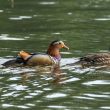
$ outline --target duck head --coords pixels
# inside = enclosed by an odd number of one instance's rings
[[[61,57],[60,53],[60,49],[65,48],[69,50],[69,48],[65,45],[63,41],[57,40],[53,41],[49,46],[48,51],[47,49],[47,54],[51,56],[56,58],[60,58]]]

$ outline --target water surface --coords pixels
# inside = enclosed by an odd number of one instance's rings
[[[110,45],[109,40],[110,42],[110,7],[109,9],[110,0],[47,0],[13,0],[6,0],[8,1],[1,0],[0,3],[0,64],[8,60],[17,55],[20,50],[25,50],[31,52],[45,52],[50,42],[57,39],[61,39],[70,47],[69,51],[63,49],[61,53],[62,54],[61,67],[45,67],[39,67],[27,68],[23,67],[11,68],[12,67],[6,68],[0,66],[0,96],[0,110],[21,110],[25,109],[32,110],[36,109],[51,110],[108,110],[110,109],[110,87],[109,89],[110,81],[110,68],[91,68],[81,69],[80,67],[72,65],[66,65],[74,62],[78,60],[78,58],[88,53],[103,52],[109,52]]]

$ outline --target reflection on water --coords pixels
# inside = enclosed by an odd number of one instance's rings
[[[102,72],[102,74],[97,72],[97,73],[89,71],[85,71],[80,68],[78,69],[83,72],[82,74],[76,73],[75,69],[71,71],[70,69],[66,68],[66,64],[71,63],[72,60],[71,60],[67,58],[66,59],[62,59],[61,63],[62,63],[59,67],[58,65],[54,66],[48,66],[46,67],[38,66],[31,68],[27,67],[23,67],[11,68],[13,67],[7,68],[2,68],[0,69],[1,73],[0,78],[2,87],[0,91],[1,91],[1,98],[2,108],[8,108],[33,109],[37,108],[42,109],[45,105],[45,108],[50,109],[69,109],[67,108],[74,109],[83,109],[88,108],[88,109],[92,108],[90,104],[90,102],[93,106],[96,102],[101,104],[103,106],[98,106],[95,108],[104,108],[103,103],[104,102],[108,103],[107,105],[109,106],[108,102],[110,98],[110,94],[108,86],[110,85],[109,77],[107,77],[108,73],[104,75]],[[79,108],[77,103],[78,101],[81,105]],[[74,106],[71,105],[72,102],[74,102]],[[76,62],[76,58],[72,61]],[[102,89],[103,86],[106,89]],[[85,106],[85,102],[86,100],[86,104]],[[72,70],[71,66],[70,67]],[[98,87],[99,89],[96,88]],[[99,101],[102,100],[101,102]]]
[[[0,13],[4,12],[2,11],[4,10],[0,10]]]
[[[29,16],[20,16],[18,17],[12,17],[8,19],[13,20],[20,20],[27,19],[31,19],[33,17]]]
[[[0,64],[4,63],[6,61],[15,57],[20,50],[25,50],[31,52],[45,52],[50,42],[56,39],[60,39],[65,41],[70,48],[69,52],[65,52],[65,50],[61,50],[62,58],[60,66],[48,67],[36,66],[38,67],[20,67],[14,68],[12,67],[6,68],[0,65],[0,102],[0,110],[6,109],[11,110],[19,109],[38,110],[95,110],[110,110],[110,87],[109,89],[110,81],[110,68],[101,67],[95,68],[94,67],[82,69],[80,65],[70,65],[74,63],[80,59],[78,58],[88,53],[101,52],[109,52],[110,44],[110,13],[109,9],[110,5],[110,0],[43,0],[45,1],[37,0],[0,0]]]
[[[85,85],[91,86],[96,85],[109,85],[110,83],[110,81],[108,80],[97,80],[95,81],[91,81],[83,83]]]
[[[10,37],[9,36],[8,34],[1,34],[0,36],[0,40],[26,40],[22,38],[18,38],[12,37],[14,38]]]
[[[44,5],[54,5],[56,3],[54,2],[39,2],[39,4]]]

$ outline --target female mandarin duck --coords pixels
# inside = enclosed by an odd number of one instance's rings
[[[110,53],[95,53],[97,54],[92,54],[85,56],[81,58],[80,59],[77,63],[76,61],[77,64],[81,64],[84,69],[84,67],[97,66],[105,66],[103,65],[108,66],[110,66]]]
[[[32,54],[27,52],[21,51],[20,52],[18,55],[18,57],[16,59],[12,60],[9,61],[4,63],[3,65],[5,66],[9,66],[19,64],[17,65],[22,64],[31,66],[42,65],[46,65],[59,64],[60,60],[61,60],[60,49],[63,48],[70,49],[63,43],[65,42],[57,40],[55,41],[54,41],[50,44],[46,53],[44,54]]]

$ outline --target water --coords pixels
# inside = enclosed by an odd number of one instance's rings
[[[91,68],[81,69],[80,67],[72,65],[68,65],[78,60],[78,58],[88,53],[103,52],[108,52],[110,47],[109,40],[110,42],[110,24],[109,26],[110,20],[110,10],[109,6],[110,0],[47,0],[13,0],[6,0],[8,1],[1,0],[0,3],[0,64],[10,59],[14,56],[21,50],[25,50],[31,52],[45,52],[50,42],[56,39],[60,39],[64,41],[68,45],[70,49],[69,51],[65,50],[61,50],[62,56],[61,67],[36,67],[30,68],[24,67],[10,68],[12,67],[6,68],[0,66],[0,96],[0,110],[24,110],[22,109],[32,110],[36,109],[41,110],[79,110],[110,110],[110,87],[109,89],[110,81],[109,75],[110,73],[110,68]]]

